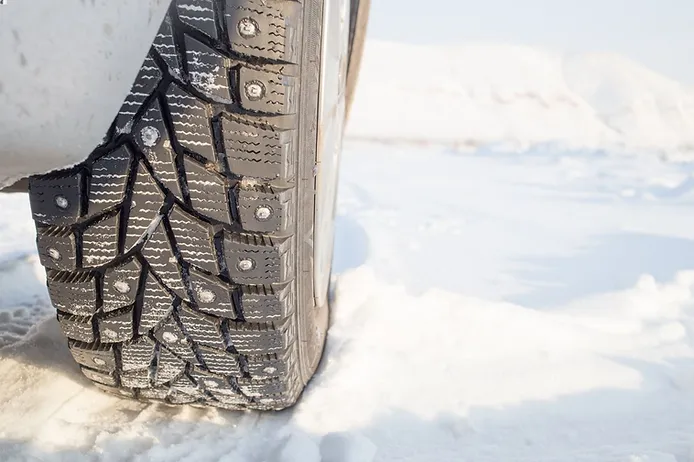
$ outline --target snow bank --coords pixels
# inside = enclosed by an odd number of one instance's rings
[[[361,77],[348,133],[353,137],[393,141],[436,142],[454,145],[460,149],[472,149],[493,144],[497,150],[522,151],[541,144],[550,144],[567,149],[595,149],[649,151],[694,154],[694,90],[624,57],[612,54],[563,55],[529,47],[505,45],[472,45],[444,47],[430,47],[370,41],[366,46]]]

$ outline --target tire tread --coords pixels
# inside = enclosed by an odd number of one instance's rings
[[[311,190],[297,188],[301,39],[304,4],[291,0],[174,0],[134,83],[103,144],[95,149],[86,161],[75,167],[30,179],[31,202],[41,263],[47,268],[49,292],[73,356],[86,377],[104,390],[142,399],[236,409],[280,409],[294,404],[305,384],[300,364],[301,331],[298,323],[297,274],[297,210],[313,202]],[[234,25],[248,17],[260,27],[257,36],[244,39]],[[245,87],[260,82],[265,90],[262,99],[250,98]],[[260,205],[270,208],[272,216],[263,222],[253,216]],[[238,262],[251,259],[252,269],[244,271]],[[65,198],[68,205],[61,208],[57,196]]]

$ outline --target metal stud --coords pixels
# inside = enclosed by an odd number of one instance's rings
[[[199,301],[203,303],[210,303],[214,302],[216,298],[216,294],[212,291],[208,289],[199,289],[197,293]]]
[[[117,338],[117,333],[114,331],[110,329],[105,329],[103,332],[103,336],[107,337],[105,338],[113,339]]]
[[[63,210],[66,210],[69,206],[70,204],[68,200],[65,196],[61,195],[56,195],[54,199],[54,201],[57,207]]]
[[[48,248],[47,253],[50,258],[55,261],[57,261],[61,259],[61,255],[59,251],[57,249],[50,247],[52,248]]]
[[[169,343],[174,343],[178,341],[179,340],[178,336],[171,332],[166,331],[162,335],[163,340]]]
[[[248,39],[256,36],[259,32],[259,27],[257,23],[253,19],[249,18],[242,18],[238,23],[237,29],[240,35],[244,38]]]
[[[255,101],[259,100],[263,98],[265,94],[265,86],[262,82],[255,80],[248,82],[245,86],[245,91],[246,95],[251,101]]]
[[[104,366],[106,363],[104,360],[98,357],[93,357],[92,359],[93,363],[100,366]]]
[[[260,205],[262,206],[257,207],[255,211],[255,218],[259,221],[266,221],[270,219],[272,217],[273,211],[271,207],[264,205]]]
[[[131,288],[130,284],[125,281],[119,280],[114,283],[115,290],[122,294],[126,294],[130,292]]]
[[[145,146],[150,147],[154,147],[160,139],[160,133],[158,129],[152,126],[145,126],[140,132],[140,136],[142,141]]]
[[[275,373],[277,369],[274,367],[267,367],[262,371],[265,372],[267,374],[271,374]]]
[[[240,271],[245,272],[251,271],[255,266],[255,261],[249,258],[245,258],[241,260],[237,263],[237,267]]]

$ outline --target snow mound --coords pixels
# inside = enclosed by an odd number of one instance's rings
[[[480,44],[444,47],[431,47],[371,41],[367,46],[348,133],[353,137],[369,139],[445,143],[465,150],[493,144],[497,150],[524,151],[541,144],[557,145],[567,149],[628,150],[694,154],[694,90],[619,55],[606,53],[568,55],[522,46]]]

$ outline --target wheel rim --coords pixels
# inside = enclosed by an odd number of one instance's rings
[[[326,1],[324,3],[322,52],[319,99],[315,213],[314,240],[314,295],[317,306],[324,306],[327,302],[333,253],[334,231],[334,218],[340,155],[345,119],[346,83],[349,43],[349,0]]]

